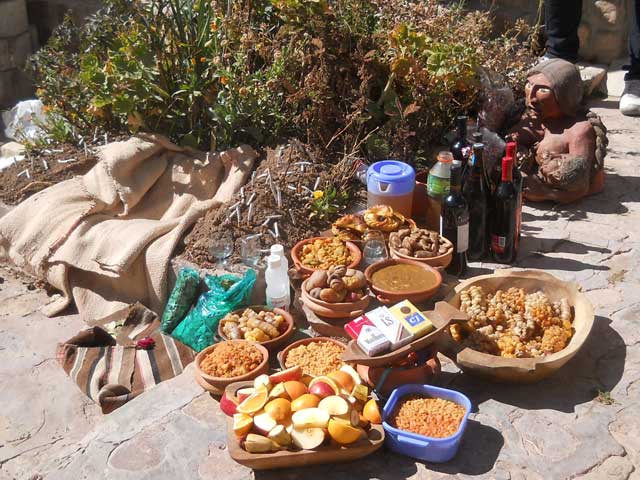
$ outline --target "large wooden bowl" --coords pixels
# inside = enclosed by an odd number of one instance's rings
[[[270,311],[282,315],[287,325],[286,329],[280,336],[268,341],[260,342],[258,343],[270,351],[274,351],[285,343],[290,338],[294,331],[295,322],[291,314],[284,310],[277,308],[272,308],[265,305],[254,305],[234,310],[229,314],[236,314],[241,315],[244,310],[251,309],[257,312],[264,311]],[[224,340],[229,340],[222,330],[223,322],[221,321],[218,325],[218,335]]]
[[[269,368],[269,353],[265,347],[257,343],[249,342],[259,350],[263,357],[262,362],[252,371],[240,376],[226,378],[222,377],[217,377],[206,374],[200,367],[201,363],[207,355],[224,343],[248,343],[244,340],[227,340],[210,346],[198,353],[194,361],[195,371],[195,376],[198,383],[204,388],[210,392],[218,395],[222,395],[226,386],[232,383],[241,381],[252,380],[260,375],[268,372]]]
[[[474,285],[482,286],[485,291],[492,292],[501,289],[506,291],[510,287],[523,288],[526,292],[543,291],[553,302],[563,297],[567,299],[572,307],[574,334],[567,346],[559,352],[535,358],[505,358],[476,351],[469,348],[463,348],[448,336],[443,336],[445,343],[440,345],[442,352],[453,360],[464,372],[479,376],[492,381],[504,383],[533,383],[541,380],[559,369],[571,359],[585,343],[594,323],[594,307],[580,291],[578,285],[560,280],[546,272],[533,270],[517,271],[507,270],[497,270],[494,274],[475,277],[459,284],[447,300],[455,308],[460,308],[460,292]]]
[[[334,343],[344,348],[346,352],[347,345],[339,341],[329,337],[311,337],[296,341],[289,345],[287,347],[277,354],[277,356],[280,366],[284,369],[288,368],[285,365],[287,356],[290,350],[299,346],[304,345],[315,342],[329,342]]]
[[[437,269],[431,266],[413,259],[387,259],[370,265],[364,272],[371,289],[377,297],[380,302],[384,304],[391,304],[399,302],[406,299],[415,304],[431,298],[436,294],[442,283],[442,275]],[[432,273],[435,277],[435,282],[430,287],[407,292],[395,292],[386,290],[374,284],[372,277],[375,272],[383,268],[398,264],[406,264],[418,266]]]
[[[300,299],[304,305],[318,315],[328,318],[354,318],[363,314],[370,302],[370,297],[367,290],[366,295],[359,300],[354,302],[339,302],[333,303],[327,302],[311,297],[306,286],[307,280],[302,283],[301,290],[301,294]]]
[[[311,238],[305,239],[295,244],[291,251],[292,260],[297,270],[304,275],[310,275],[315,271],[321,268],[316,269],[303,265],[300,256],[303,246],[308,243],[318,240],[326,240],[332,237],[313,237]],[[350,250],[353,261],[348,265],[345,266],[348,268],[356,268],[362,259],[362,254],[357,245],[349,241],[345,241],[346,246]]]

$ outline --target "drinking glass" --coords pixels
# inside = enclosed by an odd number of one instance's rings
[[[243,236],[240,240],[240,255],[244,264],[250,267],[255,267],[259,263],[261,258],[260,239],[260,234]]]
[[[387,252],[386,244],[383,233],[379,231],[372,230],[365,233],[363,239],[364,243],[363,252],[363,258],[364,264],[368,266],[379,261],[387,259],[388,255]]]
[[[212,240],[211,253],[215,258],[218,265],[223,266],[227,264],[227,259],[232,255],[234,248],[234,242],[233,237],[229,234],[222,234]]]

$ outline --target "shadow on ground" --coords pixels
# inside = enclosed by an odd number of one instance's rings
[[[491,384],[485,380],[462,373],[451,373],[443,372],[440,383],[445,386],[463,392],[471,399],[475,409],[487,400],[492,399],[527,410],[551,409],[569,413],[574,412],[576,406],[590,401],[597,397],[600,392],[610,392],[623,376],[626,356],[626,346],[624,340],[611,326],[611,320],[600,316],[596,316],[593,328],[587,340],[575,357],[548,378],[536,384],[528,385]]]

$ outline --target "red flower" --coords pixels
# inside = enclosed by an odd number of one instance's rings
[[[154,348],[155,344],[156,343],[154,339],[150,337],[145,337],[135,342],[136,348],[140,349],[149,350]]]

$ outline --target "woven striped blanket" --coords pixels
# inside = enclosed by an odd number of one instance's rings
[[[67,341],[58,345],[57,356],[62,367],[83,392],[99,405],[104,413],[109,413],[133,398],[163,381],[178,375],[194,358],[194,353],[189,347],[160,332],[160,323],[155,314],[139,303],[130,306],[98,321],[90,322],[90,326]],[[136,345],[137,341],[147,337],[154,340],[153,348],[145,349]]]

